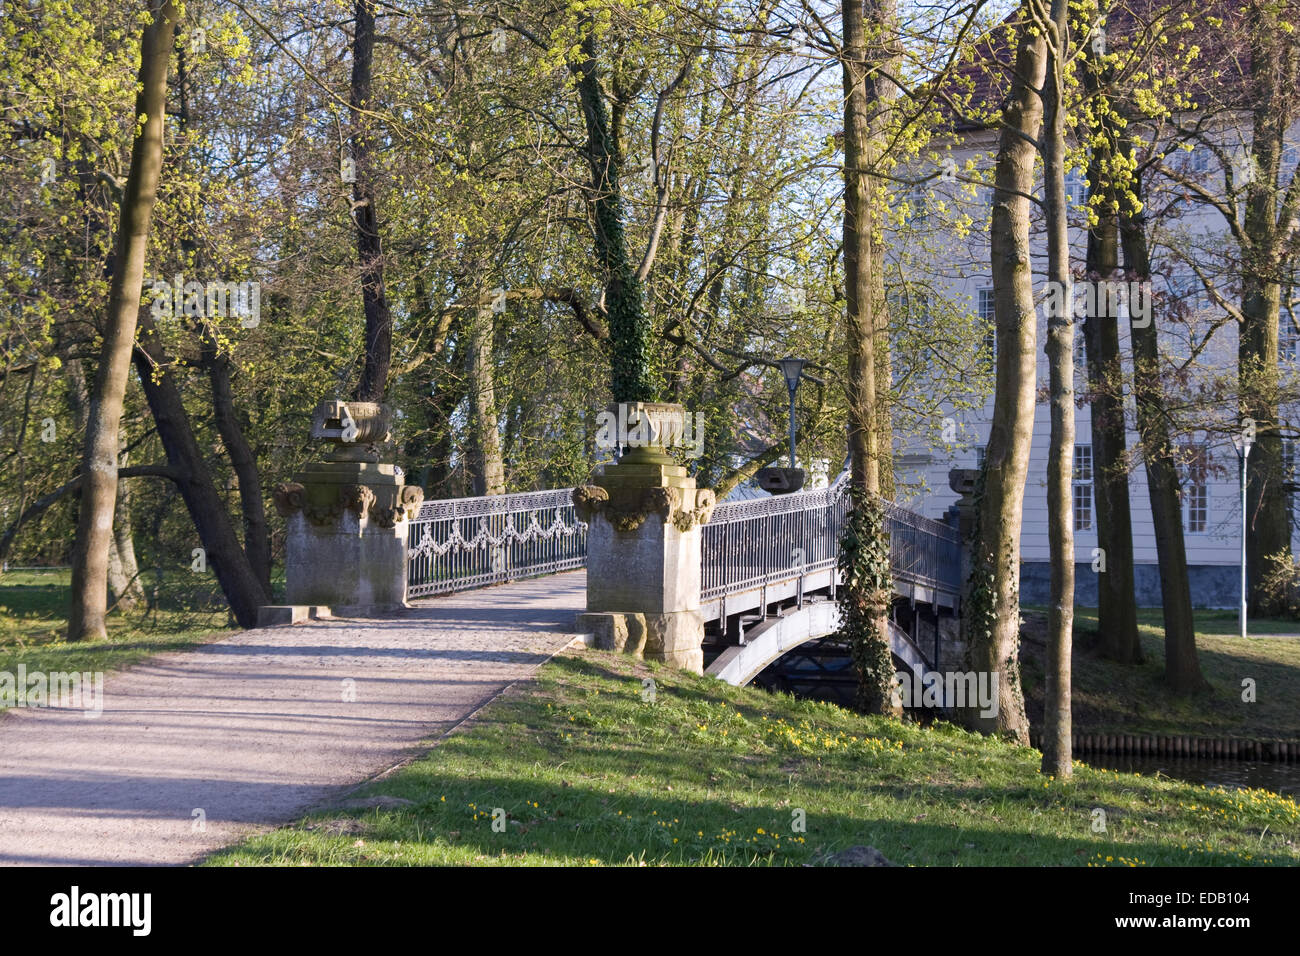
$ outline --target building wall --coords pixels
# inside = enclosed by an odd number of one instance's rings
[[[1206,445],[1208,460],[1204,528],[1184,531],[1188,564],[1192,574],[1193,600],[1200,606],[1235,606],[1238,600],[1241,526],[1239,460],[1225,432],[1237,416],[1235,401],[1205,412],[1207,431],[1192,438]],[[939,519],[958,496],[948,486],[948,469],[978,467],[978,446],[986,445],[993,404],[991,395],[977,412],[950,412],[955,440],[933,449],[917,441],[902,441],[898,458],[899,497],[920,513]],[[1050,558],[1047,524],[1046,477],[1050,431],[1049,409],[1045,402],[1048,381],[1045,310],[1039,309],[1039,402],[1037,406],[1022,529],[1022,599],[1029,603],[1044,603],[1048,600],[1047,569]],[[965,197],[958,188],[938,197],[951,209],[966,209],[978,222],[968,236],[937,234],[925,236],[925,257],[934,267],[926,281],[953,297],[968,300],[971,311],[978,311],[980,288],[991,288],[987,227],[977,225],[988,196]],[[1145,471],[1133,452],[1138,437],[1130,431],[1130,499],[1139,604],[1154,606],[1160,604],[1155,541]],[[1191,356],[1191,341],[1205,334],[1222,311],[1209,306],[1190,324],[1162,320],[1159,304],[1153,316],[1162,348],[1176,355]],[[1083,604],[1096,604],[1096,584],[1092,564],[1097,543],[1095,505],[1091,530],[1076,530],[1076,599]],[[1170,231],[1171,241],[1186,242],[1189,235],[1204,243],[1224,230],[1220,214],[1191,205]],[[1237,338],[1235,321],[1218,327],[1194,365],[1206,369],[1234,369],[1236,361]],[[961,169],[972,156],[980,168],[992,167],[992,137],[975,133],[952,155]],[[1076,407],[1077,445],[1091,445],[1091,412],[1087,404]],[[1084,230],[1077,228],[1071,231],[1077,275],[1081,271],[1086,250]],[[1128,322],[1120,319],[1120,336],[1126,371],[1131,372]],[[1035,261],[1036,291],[1041,295],[1046,266],[1045,252]],[[1081,397],[1086,390],[1086,371],[1077,361],[1076,391]],[[919,242],[926,223],[920,222],[910,240]],[[1300,422],[1299,408],[1284,417]],[[1076,322],[1076,336],[1082,338],[1082,321]],[[1294,374],[1294,366],[1286,363],[1283,374]],[[1128,399],[1130,425],[1133,417],[1131,394]],[[1156,287],[1163,291],[1163,279],[1155,279]],[[1293,548],[1300,544],[1293,527]]]

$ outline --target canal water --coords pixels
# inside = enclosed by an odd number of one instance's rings
[[[1182,759],[1165,757],[1095,754],[1076,758],[1093,767],[1152,776],[1158,774],[1203,785],[1242,789],[1264,789],[1300,799],[1300,764],[1233,760],[1199,759]]]

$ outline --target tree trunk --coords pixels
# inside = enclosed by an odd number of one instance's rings
[[[892,598],[887,547],[855,540],[863,534],[886,534],[875,509],[882,485],[882,448],[888,443],[878,418],[882,405],[877,375],[885,365],[877,351],[877,339],[885,334],[875,310],[883,298],[876,219],[877,183],[871,172],[880,148],[876,138],[886,104],[872,97],[868,81],[870,58],[862,0],[842,4],[843,40],[842,72],[844,93],[844,211],[843,230],[848,368],[846,390],[851,478],[851,515],[846,529],[855,539],[845,542],[844,552],[871,567],[845,567],[845,620],[855,625],[848,634],[859,679],[858,704],[870,713],[896,713],[900,707],[892,700],[893,676],[889,653],[888,612]],[[876,41],[887,27],[882,21],[882,10],[872,6]]]
[[[990,237],[997,334],[994,407],[979,499],[966,613],[963,618],[971,669],[998,677],[998,704],[995,716],[985,717],[974,707],[959,715],[970,729],[1008,734],[1021,743],[1029,743],[1019,668],[1020,619],[1019,592],[1022,510],[1034,421],[1036,381],[1036,323],[1029,228],[1029,195],[1033,188],[1036,145],[1042,119],[1042,105],[1037,93],[1045,78],[1046,40],[1026,25],[1021,26],[1010,92],[1004,111],[995,171],[995,190]]]
[[[899,96],[899,90],[894,78],[900,73],[901,53],[898,37],[897,0],[865,0],[865,14],[876,33],[873,42],[867,42],[867,64],[862,78],[865,92],[863,104],[869,111],[865,118],[868,133],[866,160],[863,164],[863,176],[869,198],[879,204],[887,185],[872,172],[889,147],[888,121]],[[887,500],[894,497],[895,483],[892,423],[893,384],[890,339],[890,315],[885,283],[886,267],[885,247],[876,224],[882,217],[882,209],[872,208],[868,223],[872,228],[869,249],[860,250],[868,256],[869,267],[866,271],[871,303],[870,324],[875,365],[874,375],[875,405],[874,419],[875,439],[873,450],[877,461],[878,493]],[[858,282],[863,280],[860,264]]]
[[[1133,376],[1138,432],[1147,476],[1159,565],[1165,638],[1166,682],[1175,693],[1189,694],[1206,687],[1198,662],[1183,527],[1179,476],[1175,450],[1165,415],[1157,332],[1154,317],[1149,314],[1145,317],[1130,315],[1134,370]],[[1133,202],[1121,204],[1120,231],[1126,269],[1131,279],[1149,284],[1151,273],[1140,177],[1130,185]],[[1132,153],[1128,139],[1122,140],[1124,154]]]
[[[1043,99],[1044,204],[1048,247],[1048,282],[1055,295],[1048,295],[1046,352],[1049,368],[1050,436],[1047,475],[1048,524],[1051,596],[1048,612],[1047,657],[1042,772],[1066,779],[1072,772],[1071,707],[1071,663],[1075,573],[1072,483],[1075,440],[1074,371],[1074,337],[1070,251],[1065,188],[1065,62],[1070,55],[1067,0],[1051,0],[1050,11],[1042,3],[1038,7],[1047,20],[1049,52]]]
[[[843,5],[844,50],[842,67],[844,90],[844,218],[843,231],[846,313],[848,436],[852,483],[862,494],[875,496],[880,493],[880,436],[876,422],[878,407],[876,378],[879,364],[875,355],[876,327],[874,313],[876,280],[873,275],[876,233],[872,192],[873,182],[866,172],[872,160],[870,109],[866,85],[867,59],[863,4],[854,0]]]
[[[108,581],[110,592],[118,607],[125,611],[132,610],[145,599],[143,587],[139,580],[139,569],[135,553],[131,523],[131,484],[122,480],[119,473],[115,503],[114,526],[114,543],[109,552]],[[121,468],[128,468],[128,455],[124,453],[120,458]]]
[[[237,416],[231,384],[231,364],[229,356],[220,353],[215,342],[208,340],[205,344],[205,359],[213,404],[214,420],[237,479],[244,533],[244,548],[248,561],[269,602],[271,595],[271,556],[270,533],[256,458]],[[205,337],[213,332],[208,327]]]
[[[480,496],[505,494],[504,462],[502,456],[495,391],[493,355],[494,346],[493,317],[490,310],[483,309],[476,312],[473,323],[469,353],[469,375],[472,400],[473,423],[472,438],[473,494]]]
[[[384,400],[391,361],[392,337],[392,318],[385,291],[383,255],[378,223],[373,169],[370,161],[371,136],[366,127],[373,121],[363,113],[371,108],[372,66],[375,31],[374,0],[356,0],[350,103],[353,113],[352,158],[355,163],[355,181],[353,185],[354,211],[365,320],[363,367],[356,392],[357,401],[380,402]]]
[[[1130,492],[1127,456],[1123,366],[1119,343],[1118,313],[1111,296],[1097,296],[1084,324],[1086,363],[1091,410],[1091,435],[1097,534],[1101,565],[1097,571],[1099,614],[1099,646],[1102,657],[1129,665],[1144,662],[1137,624]],[[1093,207],[1099,222],[1088,234],[1086,270],[1089,279],[1103,289],[1118,278],[1119,246],[1117,214],[1119,191],[1114,180],[1115,145],[1119,136],[1114,118],[1105,103],[1092,146],[1088,175],[1091,195],[1100,195],[1103,205]],[[1084,83],[1090,96],[1098,96],[1102,85],[1095,56],[1085,59]]]
[[[134,360],[159,436],[175,474],[175,480],[195,524],[208,564],[213,570],[239,625],[247,629],[256,626],[258,608],[270,598],[239,542],[224,501],[217,489],[197,441],[160,343],[160,338],[151,316],[142,311],[139,319],[140,333]]]
[[[113,535],[109,546],[107,579],[111,599],[123,610],[130,610],[146,597],[138,578],[138,567],[135,556],[131,523],[130,486],[120,480],[120,475],[115,500]],[[69,358],[64,366],[69,401],[78,433],[84,434],[89,418],[89,399],[82,362],[77,358]],[[126,466],[128,457],[125,453],[119,457],[121,466]]]
[[[631,261],[626,238],[621,189],[622,148],[601,89],[594,38],[588,34],[582,44],[585,58],[573,67],[588,135],[587,155],[590,172],[596,253],[604,274],[605,300],[610,337],[611,383],[614,402],[654,401],[656,394],[651,359],[651,325],[645,314],[643,286]]]
[[[1280,554],[1290,557],[1291,524],[1283,474],[1279,408],[1279,331],[1282,259],[1277,203],[1280,158],[1286,127],[1286,108],[1278,104],[1279,92],[1273,89],[1280,69],[1276,36],[1256,37],[1252,59],[1254,78],[1265,85],[1253,118],[1252,152],[1254,175],[1247,188],[1243,227],[1247,240],[1244,249],[1238,367],[1240,416],[1255,422],[1256,440],[1248,461],[1247,504],[1247,571],[1250,613],[1269,616],[1283,612],[1284,599],[1264,586],[1268,556]]]
[[[108,559],[117,491],[118,435],[141,296],[148,237],[161,174],[167,77],[177,13],[172,0],[151,0],[152,21],[142,30],[141,61],[135,115],[146,117],[135,135],[129,172],[123,196],[103,340],[91,395],[82,466],[84,477],[72,565],[72,601],[69,618],[68,640],[106,638]]]
[[[1249,454],[1247,474],[1247,573],[1250,614],[1275,617],[1285,609],[1285,596],[1270,592],[1264,583],[1269,556],[1281,554],[1290,559],[1291,527],[1287,497],[1283,490],[1282,443],[1278,403],[1280,284],[1272,278],[1248,272],[1243,278],[1242,325],[1239,334],[1238,373],[1241,417],[1255,422],[1255,443]]]

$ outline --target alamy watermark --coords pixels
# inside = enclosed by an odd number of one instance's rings
[[[154,318],[175,317],[239,317],[242,328],[256,328],[260,323],[260,283],[253,281],[238,282],[215,280],[206,282],[188,281],[179,272],[170,283],[164,280],[156,280],[151,283],[155,297],[150,307]]]
[[[891,697],[893,705],[908,708],[964,709],[979,706],[981,716],[987,718],[997,717],[999,710],[999,675],[995,672],[948,672],[930,671],[922,675],[901,671],[895,673]]]
[[[17,673],[0,670],[0,708],[19,707],[56,707],[66,709],[82,709],[87,720],[102,715],[104,672],[58,672],[28,671],[25,664],[18,664]]]
[[[621,448],[657,447],[667,449],[681,449],[689,459],[703,456],[705,427],[704,414],[685,411],[649,414],[635,405],[620,403],[616,411],[608,410],[598,412],[596,444],[602,450],[615,451]]]
[[[1071,315],[1081,319],[1090,316],[1119,316],[1122,309],[1136,328],[1150,327],[1153,313],[1152,287],[1150,282],[1137,281],[1099,280],[1071,282],[1068,294],[1061,283],[1053,281],[1045,282],[1043,306],[1047,315]]]
[[[51,896],[50,925],[57,928],[128,928],[136,938],[151,935],[152,893],[82,892],[79,886],[73,885],[67,893],[57,893]]]

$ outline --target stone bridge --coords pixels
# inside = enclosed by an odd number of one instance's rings
[[[717,504],[699,528],[698,614],[704,627],[702,649],[707,672],[729,683],[743,686],[792,649],[837,633],[840,619],[835,597],[841,578],[836,566],[847,501],[847,474],[827,488],[765,498]],[[574,503],[574,488],[508,495],[424,502],[408,529],[408,598],[416,599],[578,569],[588,565],[588,527]],[[882,501],[890,542],[895,599],[890,624],[892,654],[901,669],[921,674],[959,660],[957,615],[960,590],[960,539],[954,525],[929,519]],[[616,650],[642,650],[645,638],[634,621],[619,634],[591,638],[594,644]]]

